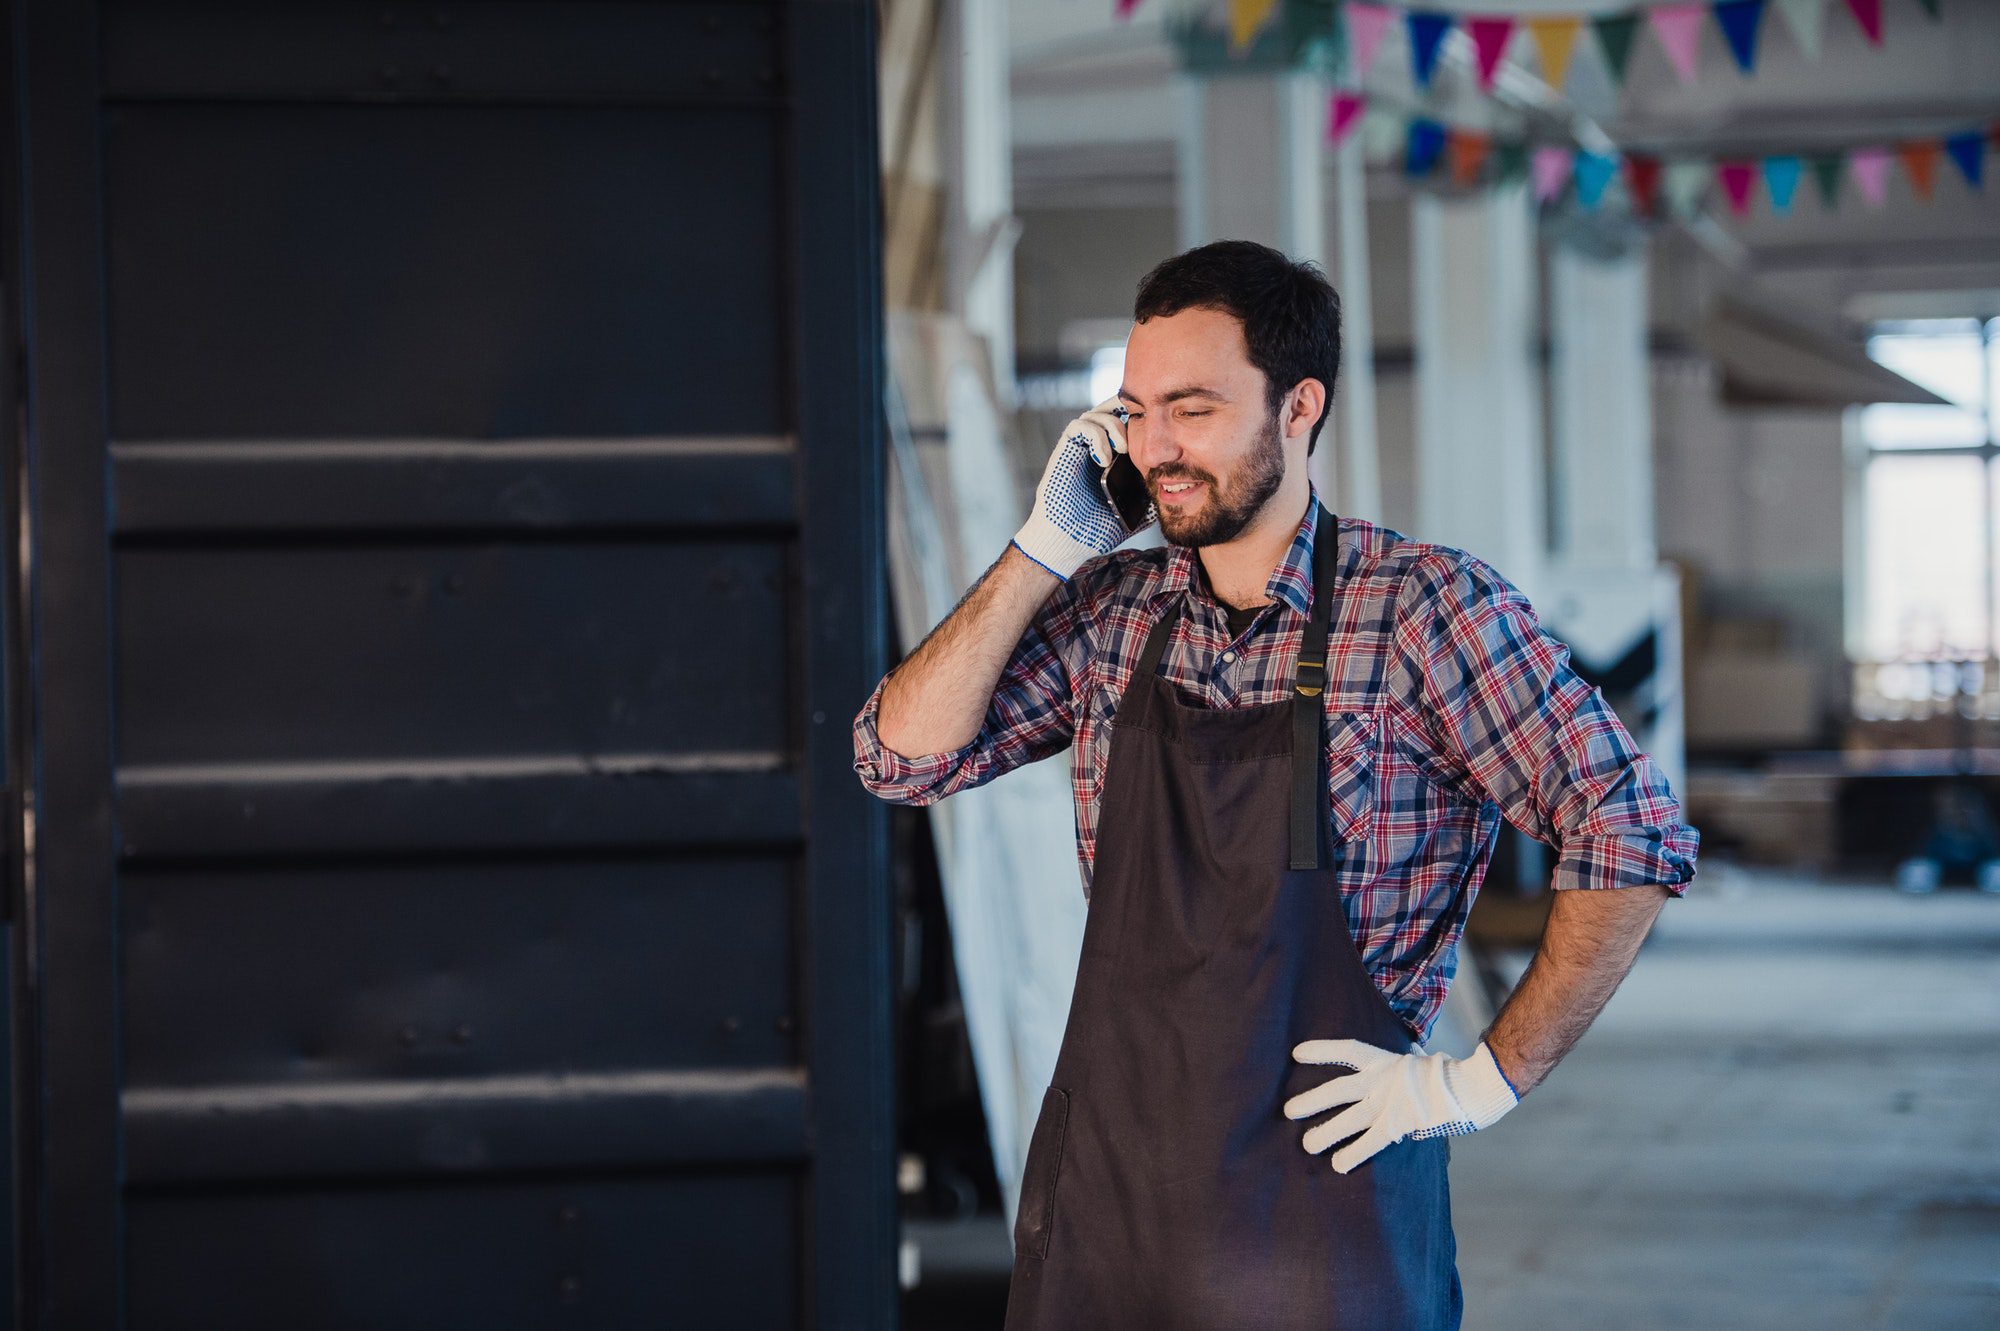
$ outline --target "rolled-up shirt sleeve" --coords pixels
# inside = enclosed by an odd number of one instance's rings
[[[1085,589],[1094,581],[1082,570],[1054,590],[1032,620],[1004,666],[979,731],[965,746],[949,752],[916,756],[900,754],[881,743],[876,718],[887,677],[879,682],[855,719],[853,726],[854,767],[865,788],[882,799],[901,804],[927,805],[956,792],[980,785],[1013,768],[1060,752],[1071,744],[1075,728],[1072,665],[1080,666],[1084,620],[1080,609]]]
[[[1419,716],[1443,756],[1492,798],[1509,821],[1557,850],[1553,889],[1603,889],[1658,884],[1681,897],[1694,874],[1699,832],[1682,821],[1682,807],[1655,761],[1639,749],[1600,691],[1574,672],[1567,647],[1546,632],[1524,595],[1488,564],[1461,551],[1451,560],[1435,559],[1409,579],[1398,614],[1399,653],[1415,677]]]

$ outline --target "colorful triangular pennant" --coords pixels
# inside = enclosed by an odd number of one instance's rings
[[[1626,186],[1631,198],[1634,210],[1643,215],[1653,215],[1657,210],[1657,199],[1662,169],[1660,158],[1643,155],[1627,155],[1624,160]]]
[[[1556,91],[1564,89],[1576,35],[1583,21],[1575,17],[1535,17],[1522,19],[1535,45],[1544,80]]]
[[[1516,141],[1506,141],[1497,145],[1494,152],[1494,176],[1497,182],[1511,182],[1524,174],[1527,169],[1528,154],[1526,144]]]
[[[1779,8],[1792,30],[1801,48],[1809,60],[1817,61],[1820,54],[1826,0],[1777,0]]]
[[[1438,122],[1422,118],[1411,119],[1408,128],[1406,170],[1410,176],[1423,176],[1434,166],[1445,145],[1446,136],[1444,127]]]
[[[1453,23],[1452,15],[1436,11],[1413,10],[1408,12],[1406,19],[1409,33],[1414,78],[1419,87],[1428,88],[1434,73],[1443,41]]]
[[[1478,80],[1481,89],[1490,91],[1516,22],[1510,17],[1473,17],[1464,20],[1464,26],[1474,45]]]
[[[1897,145],[1897,152],[1910,178],[1913,189],[1918,198],[1927,201],[1932,197],[1936,175],[1936,167],[1942,146],[1937,139],[1907,141]]]
[[[1277,7],[1277,0],[1229,0],[1229,12],[1231,35],[1230,44],[1232,51],[1240,51],[1248,46],[1258,30]]]
[[[1341,7],[1347,38],[1350,76],[1357,85],[1364,79],[1373,63],[1383,37],[1393,17],[1392,12],[1385,6],[1369,3],[1348,3]]]
[[[1669,207],[1679,215],[1690,218],[1697,212],[1703,195],[1711,178],[1711,169],[1707,162],[1695,160],[1678,160],[1668,164],[1665,172],[1664,190]]]
[[[1640,20],[1636,14],[1613,14],[1592,19],[1592,25],[1615,88],[1622,85],[1628,68]]]
[[[1702,22],[1706,15],[1707,6],[1701,3],[1677,3],[1657,6],[1647,11],[1656,37],[1682,83],[1692,83],[1698,78],[1698,56]]]
[[[1560,195],[1572,172],[1575,151],[1566,146],[1537,146],[1532,153],[1531,172],[1534,197],[1539,204],[1551,201]]]
[[[1942,16],[1941,9],[1942,0],[1918,0],[1932,20],[1940,20]]]
[[[1871,206],[1880,206],[1885,200],[1890,157],[1887,151],[1878,147],[1856,149],[1848,156],[1850,171],[1865,201]]]
[[[1329,106],[1327,137],[1331,145],[1338,147],[1343,143],[1359,121],[1366,102],[1365,95],[1343,92],[1337,92],[1332,95]]]
[[[1789,213],[1801,178],[1803,165],[1802,159],[1796,156],[1774,156],[1765,158],[1762,165],[1765,185],[1774,211],[1781,214]]]
[[[1584,208],[1594,210],[1599,206],[1607,186],[1617,171],[1618,162],[1616,156],[1580,151],[1575,156],[1575,175],[1578,201]]]
[[[1747,161],[1733,160],[1718,163],[1716,167],[1717,178],[1725,193],[1732,213],[1742,217],[1748,210],[1754,178],[1753,164]]]
[[[1765,6],[1765,0],[1722,0],[1714,5],[1715,18],[1741,71],[1748,74],[1755,66],[1758,32]]]
[[[1979,131],[1967,131],[1946,138],[1943,142],[1944,151],[1952,158],[1970,187],[1977,189],[1982,187],[1984,142]]]
[[[1881,0],[1847,0],[1847,7],[1870,42],[1876,45],[1882,44]]]
[[[1835,153],[1814,155],[1809,161],[1821,202],[1826,209],[1833,211],[1837,206],[1843,163],[1842,155]]]
[[[1476,183],[1481,168],[1487,159],[1491,146],[1491,136],[1480,132],[1454,129],[1448,134],[1447,149],[1448,170],[1454,184],[1463,187]]]

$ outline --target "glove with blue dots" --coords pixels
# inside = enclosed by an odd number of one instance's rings
[[[1070,422],[1055,447],[1036,491],[1032,513],[1012,541],[1021,552],[1066,582],[1085,561],[1115,549],[1138,529],[1127,527],[1106,496],[1100,482],[1101,475],[1126,448],[1123,419],[1117,414],[1120,401],[1113,396]]]

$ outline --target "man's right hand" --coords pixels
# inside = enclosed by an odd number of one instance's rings
[[[1103,492],[1099,477],[1126,448],[1123,422],[1116,413],[1120,401],[1113,396],[1070,422],[1059,439],[1037,488],[1032,512],[1012,542],[1022,553],[1066,582],[1085,561],[1115,549],[1137,529],[1127,527]]]

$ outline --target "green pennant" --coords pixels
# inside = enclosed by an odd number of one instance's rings
[[[1839,153],[1811,156],[1810,163],[1819,195],[1825,207],[1829,210],[1836,208],[1843,169],[1843,158]]]
[[[1942,0],[1918,0],[1932,20],[1937,20],[1941,18],[1941,8]]]
[[[1594,18],[1592,24],[1612,76],[1614,87],[1622,86],[1632,53],[1640,21],[1639,13],[1634,12]]]
[[[1495,145],[1493,157],[1493,169],[1496,183],[1508,182],[1526,175],[1528,155],[1527,146],[1522,142],[1503,141]]]

